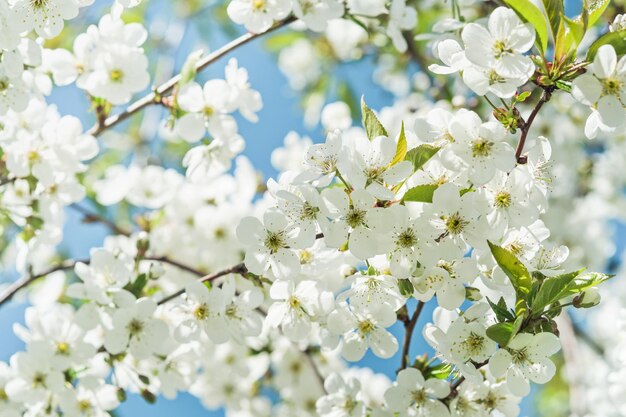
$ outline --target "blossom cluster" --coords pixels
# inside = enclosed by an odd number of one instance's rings
[[[110,111],[146,89],[150,81],[147,28],[123,19],[124,8],[138,7],[139,0],[117,0],[111,10],[74,39],[72,51],[47,44],[90,0],[0,1],[0,219],[8,243],[2,262],[12,259],[22,278],[0,295],[0,305],[25,286],[33,283],[24,325],[13,326],[26,348],[0,364],[0,416],[108,416],[133,393],[151,403],[189,391],[209,409],[224,408],[229,416],[266,416],[379,417],[516,416],[533,383],[548,384],[558,372],[552,357],[563,348],[566,360],[572,345],[559,340],[567,335],[566,307],[591,308],[600,302],[599,286],[611,276],[579,268],[602,269],[614,250],[607,228],[611,219],[623,217],[625,178],[613,168],[625,162],[626,59],[615,39],[623,37],[623,17],[618,16],[581,61],[575,54],[583,36],[553,34],[553,59],[546,48],[554,16],[534,20],[531,2],[524,13],[514,6],[493,8],[486,19],[473,18],[485,11],[469,4],[467,19],[453,1],[453,17],[437,22],[425,38],[440,64],[424,65],[415,36],[418,12],[403,0],[232,0],[225,8],[230,18],[250,31],[242,42],[294,21],[295,37],[278,50],[278,61],[293,88],[307,90],[307,118],[320,120],[325,133],[320,143],[292,132],[271,157],[279,176],[264,182],[245,157],[235,113],[255,123],[264,101],[234,57],[226,64],[224,78],[196,81],[197,73],[213,61],[198,52],[190,54],[179,75],[114,115]],[[344,98],[325,105],[326,94],[311,88],[325,78],[323,63],[358,59],[374,47],[382,51],[375,78],[400,98],[377,114],[361,99],[362,127],[353,126],[354,103]],[[97,144],[96,136],[151,104],[169,115],[160,132],[165,139],[182,138],[184,149],[172,167],[158,151],[135,148],[129,157]],[[67,205],[78,209],[87,222],[100,222],[114,232],[86,258],[54,263],[52,255],[63,238]],[[618,291],[594,320],[606,366],[594,370],[586,386],[607,377],[620,381],[623,340],[604,317],[623,315]],[[90,99],[97,124],[85,133],[81,122],[45,102],[54,85],[74,85]],[[445,84],[428,75],[406,77],[405,51],[424,70],[448,77]],[[373,354],[398,371],[391,378],[359,365]],[[410,343],[418,332],[436,355],[416,355]],[[623,386],[616,384],[596,412],[601,416],[619,397]],[[582,132],[605,149],[591,153],[579,138]],[[586,14],[582,34],[599,19],[594,13]],[[87,198],[96,212],[74,205]],[[426,325],[422,311],[433,312]],[[577,18],[557,24],[578,25]],[[333,53],[322,59],[318,48]]]
[[[250,32],[259,33],[268,30],[276,23],[286,18],[292,13],[310,30],[318,32],[326,30],[329,26],[340,25],[346,15],[352,15],[371,20],[377,23],[375,19],[382,15],[386,17],[386,26],[379,29],[391,39],[394,46],[400,51],[404,51],[408,48],[406,40],[403,36],[402,31],[412,29],[417,21],[417,11],[412,7],[406,4],[406,0],[393,0],[389,2],[385,0],[364,1],[360,0],[350,0],[346,2],[334,0],[234,0],[229,3],[227,11],[229,16],[234,22],[244,25]]]

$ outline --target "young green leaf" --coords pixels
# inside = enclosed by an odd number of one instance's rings
[[[600,18],[606,9],[610,2],[610,0],[583,0],[583,8],[587,14],[587,27],[592,27]]]
[[[450,375],[452,371],[452,365],[445,363],[439,363],[441,364],[434,365],[427,368],[424,373],[424,378],[428,378],[447,379]]]
[[[586,274],[577,276],[570,284],[566,289],[563,294],[561,298],[579,293],[587,290],[593,287],[597,286],[610,279],[615,276],[596,272],[592,272]]]
[[[542,55],[547,49],[549,35],[546,20],[540,9],[529,0],[505,0],[505,3],[514,10],[521,20],[529,23],[534,27],[537,36],[536,40],[536,44]]]
[[[410,189],[405,193],[403,197],[403,201],[416,202],[421,202],[432,203],[433,195],[438,186],[439,185],[427,184],[425,185],[419,185]]]
[[[581,270],[544,279],[535,296],[532,301],[531,308],[533,315],[540,315],[546,307],[560,300],[574,279],[581,274],[585,270]]]
[[[423,165],[437,153],[441,149],[438,147],[426,144],[424,144],[410,150],[406,153],[405,160],[413,162],[414,171],[416,171],[423,167]]]
[[[552,35],[552,37],[555,41],[561,24],[560,20],[564,12],[564,4],[563,0],[543,0],[543,4],[547,14],[550,28]]]
[[[408,297],[412,296],[414,289],[413,285],[409,279],[399,279],[398,281],[398,285],[400,292],[403,296]]]
[[[489,338],[496,342],[502,347],[506,347],[508,343],[513,336],[513,331],[514,327],[513,323],[507,322],[503,322],[501,323],[497,323],[487,328],[486,333]]]
[[[562,15],[555,43],[555,58],[558,59],[570,55],[575,58],[575,53],[585,33],[585,23],[580,15],[573,19],[570,19],[564,15]]]
[[[497,263],[510,280],[515,290],[518,301],[524,299],[530,292],[532,282],[530,274],[524,265],[509,251],[503,248],[488,242],[491,251]]]
[[[379,136],[389,136],[386,130],[373,111],[369,108],[365,102],[364,97],[362,97],[361,100],[362,122],[364,127],[366,131],[367,137],[371,140]]]
[[[407,152],[407,142],[405,134],[404,126],[404,122],[401,123],[401,129],[396,148],[396,153],[393,159],[390,164],[390,167],[404,160],[406,156]]]
[[[597,52],[600,47],[606,44],[610,44],[614,47],[618,57],[626,54],[626,29],[622,29],[622,30],[614,32],[609,32],[597,39],[589,48],[586,57],[586,61],[593,61],[594,58]]]
[[[497,304],[493,303],[487,296],[487,301],[496,315],[497,322],[514,321],[515,317],[507,308],[506,304],[503,297],[501,297]]]

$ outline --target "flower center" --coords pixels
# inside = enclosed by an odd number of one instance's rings
[[[603,80],[602,79],[603,95],[609,95],[620,96],[621,89],[623,88],[623,83],[620,79],[610,77]]]
[[[56,350],[57,354],[64,356],[68,356],[70,352],[70,347],[68,343],[64,342],[60,342],[58,343],[57,344],[57,348]]]
[[[451,234],[455,235],[460,234],[463,230],[469,223],[469,222],[462,218],[459,213],[455,213],[445,219],[445,226],[447,231]]]
[[[357,209],[353,207],[348,211],[346,218],[346,223],[353,229],[364,224],[365,219],[366,215],[366,211]]]
[[[496,207],[501,208],[507,208],[511,206],[512,201],[511,194],[505,191],[501,191],[496,194],[496,195],[494,199],[494,203]]]
[[[1,93],[9,89],[9,82],[8,78],[2,77],[4,78],[0,78],[0,93]]]
[[[258,11],[259,11],[265,8],[265,0],[253,0],[252,3],[254,9]]]
[[[127,326],[127,329],[131,336],[136,335],[142,332],[144,326],[143,322],[137,319],[132,319]]]
[[[284,237],[284,232],[272,232],[268,231],[264,243],[264,245],[273,253],[277,252],[278,250],[286,247],[286,243]]]
[[[240,319],[239,312],[235,303],[231,303],[225,310],[225,314],[228,318],[233,319]]]
[[[200,321],[207,319],[209,315],[209,310],[206,304],[201,304],[194,310],[193,314],[196,319]]]
[[[365,173],[367,180],[367,184],[370,184],[375,182],[377,183],[381,183],[382,185],[382,175],[384,171],[384,168],[378,167],[371,167],[366,170]]]
[[[409,228],[400,233],[397,237],[396,242],[397,246],[404,248],[409,248],[413,246],[417,243],[417,237],[413,229]]]
[[[482,138],[478,138],[472,142],[471,146],[472,152],[473,157],[485,157],[490,155],[494,143],[490,141],[486,140]]]
[[[216,230],[215,228],[214,235],[215,239],[220,240],[225,238],[226,236],[226,231],[222,228],[217,228]]]
[[[111,70],[109,74],[110,80],[114,82],[120,82],[123,80],[124,74],[121,70],[117,69],[113,69],[115,70]]]
[[[42,373],[37,372],[34,376],[32,382],[33,389],[34,388],[45,387],[46,385],[46,375]]]
[[[495,70],[490,70],[488,73],[488,79],[489,85],[500,84],[506,81],[506,79],[498,74]]]
[[[512,362],[517,365],[525,364],[530,362],[528,356],[526,347],[524,347],[518,350],[510,349],[509,350],[509,354],[510,352],[512,358]]]
[[[419,389],[421,390],[416,390],[411,392],[411,397],[417,406],[421,406],[422,405],[426,402],[428,398],[424,389]]]
[[[515,241],[506,246],[507,251],[508,250],[515,255],[518,256],[522,254],[524,248],[523,244],[519,241]]]
[[[351,413],[357,405],[358,404],[354,399],[350,398],[348,398],[343,405],[343,409],[349,414],[351,414]]]
[[[47,4],[49,0],[32,0],[30,1],[32,9],[44,9]]]
[[[312,262],[314,258],[313,254],[310,252],[306,250],[302,250],[300,253],[300,263],[303,264],[308,264]]]
[[[369,334],[370,332],[374,330],[375,326],[373,322],[371,320],[367,319],[366,320],[360,321],[358,324],[358,330],[360,334],[364,336]]]
[[[463,345],[465,348],[472,356],[478,353],[482,350],[484,343],[484,338],[481,336],[473,332],[471,332],[469,336],[463,341]]]
[[[494,42],[493,47],[494,56],[498,59],[502,57],[505,54],[512,54],[513,52],[512,48],[509,46],[505,40],[498,40]]]
[[[315,220],[320,210],[319,208],[314,206],[308,202],[304,202],[301,213],[301,220]]]
[[[91,410],[92,406],[89,400],[82,400],[78,402],[78,409],[83,413],[85,413]]]
[[[310,158],[311,162],[318,167],[322,174],[326,175],[336,171],[337,167],[337,158],[333,156],[330,156],[320,159],[313,157]]]
[[[212,107],[208,106],[206,106],[205,108],[204,106],[203,112],[205,116],[207,118],[212,116],[215,112],[215,111]]]
[[[293,296],[291,296],[288,300],[288,305],[289,305],[291,309],[297,310],[301,308],[301,303],[297,297]]]

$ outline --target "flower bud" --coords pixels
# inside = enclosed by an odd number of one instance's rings
[[[465,288],[466,294],[466,299],[470,301],[478,301],[482,299],[483,297],[479,289],[472,287],[467,287]]]
[[[601,296],[599,292],[598,288],[594,287],[585,291],[579,295],[574,298],[573,303],[574,307],[579,308],[589,308],[595,306],[601,302]]]

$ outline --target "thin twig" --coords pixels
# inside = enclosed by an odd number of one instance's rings
[[[527,157],[522,155],[526,139],[535,118],[541,109],[543,105],[551,99],[553,89],[550,87],[546,87],[543,91],[540,99],[533,109],[529,117],[526,121],[522,121],[521,131],[522,131],[519,143],[518,144],[515,155],[517,162],[524,165],[527,161]]]
[[[89,263],[89,260],[67,260],[43,272],[36,275],[27,275],[9,285],[0,295],[0,305],[12,299],[15,294],[19,291],[35,281],[55,272],[71,269],[79,262]]]
[[[605,352],[604,347],[602,346],[596,341],[585,331],[576,323],[572,322],[572,327],[576,337],[582,341],[590,347],[594,352],[600,356],[604,356]]]
[[[117,234],[127,236],[131,234],[130,232],[118,226],[117,224],[101,215],[93,212],[88,209],[81,206],[77,204],[71,204],[69,207],[76,211],[80,213],[84,216],[83,221],[87,223],[100,223],[108,227],[112,231]]]
[[[419,301],[417,305],[416,309],[411,318],[411,319],[405,322],[405,334],[402,353],[401,364],[400,370],[407,368],[408,364],[409,354],[410,349],[411,341],[415,327],[425,304],[423,301]]]
[[[247,273],[247,269],[243,263],[241,263],[232,267],[218,272],[214,274],[206,275],[202,276],[199,280],[199,282],[210,282],[216,279],[229,274],[239,274],[244,275]],[[185,289],[182,289],[160,300],[157,304],[160,305],[170,301],[176,298],[185,293]]]
[[[324,385],[324,378],[319,369],[313,358],[313,353],[311,349],[307,348],[306,350],[302,352],[304,356],[307,360],[313,371],[320,385],[322,390],[326,393],[327,393],[326,389]]]
[[[151,93],[147,94],[129,105],[125,110],[118,114],[110,116],[91,127],[87,133],[94,136],[97,136],[107,129],[120,123],[139,111],[148,106],[161,103],[162,96],[168,94],[177,86],[181,79],[181,74],[178,74],[156,88]],[[295,21],[295,17],[291,16],[277,23],[269,29],[263,32],[257,34],[247,33],[200,59],[196,65],[196,71],[201,71],[211,64],[243,45],[255,39]]]
[[[403,37],[407,44],[407,51],[406,51],[413,61],[419,66],[421,71],[428,77],[432,84],[434,80],[434,75],[428,70],[428,66],[423,56],[419,52],[415,46],[415,42],[413,33],[408,31],[402,32]]]

